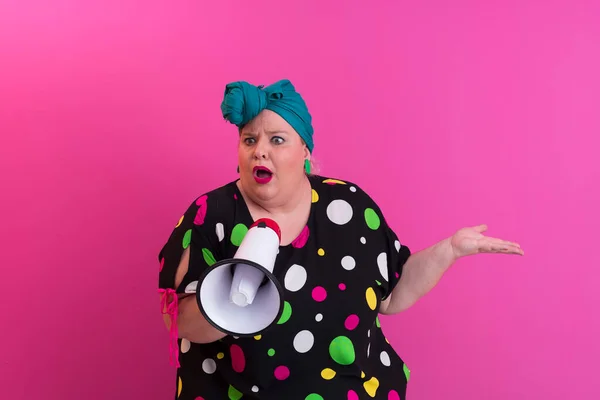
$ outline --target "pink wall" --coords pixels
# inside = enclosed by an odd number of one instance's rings
[[[381,1],[370,7],[359,1],[246,2],[154,1],[30,1],[0,2],[0,143],[2,328],[0,332],[0,399],[172,399],[173,371],[168,363],[168,340],[158,312],[156,254],[186,205],[197,194],[236,177],[235,130],[220,119],[219,106],[225,82],[242,79],[265,84],[284,77],[290,78],[306,97],[316,122],[316,153],[325,174],[360,182],[378,201],[402,239],[415,250],[433,243],[463,226],[484,222],[490,225],[489,234],[519,241],[526,249],[526,258],[484,255],[462,260],[426,298],[404,314],[382,319],[391,341],[412,369],[408,399],[599,399],[598,361],[600,354],[598,225],[600,124],[600,7],[598,1],[439,1],[411,2]]]

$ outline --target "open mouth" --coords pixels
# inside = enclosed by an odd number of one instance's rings
[[[253,173],[255,180],[259,183],[266,183],[270,181],[273,175],[273,173],[267,168],[262,166],[258,166],[253,168]]]

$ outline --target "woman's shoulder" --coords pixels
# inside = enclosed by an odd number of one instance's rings
[[[237,180],[234,180],[208,190],[209,191],[201,192],[194,200],[194,202],[205,201],[203,200],[210,201],[228,202],[232,204],[235,202],[237,195]]]
[[[313,190],[317,193],[313,193],[313,196],[321,197],[331,201],[338,200],[342,200],[350,203],[355,202],[368,206],[376,206],[374,199],[373,199],[361,185],[354,181],[337,177],[317,175],[313,175],[310,177]]]
[[[189,202],[184,217],[188,220],[193,219],[194,225],[197,229],[205,225],[209,225],[204,222],[211,221],[226,220],[233,215],[236,206],[237,196],[237,190],[236,181],[231,181],[220,186],[201,192]]]

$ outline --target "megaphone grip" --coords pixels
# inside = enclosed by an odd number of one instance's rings
[[[252,266],[241,263],[236,265],[230,292],[230,300],[235,304],[239,306],[244,307],[252,303],[261,284],[265,276],[264,272]]]

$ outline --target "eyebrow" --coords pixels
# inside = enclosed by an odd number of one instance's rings
[[[284,130],[270,130],[265,132],[270,135],[276,134],[280,134],[282,133],[287,134],[288,132]]]
[[[264,132],[268,134],[268,135],[281,134],[289,134],[289,132],[284,130],[269,130]],[[249,131],[245,131],[241,132],[241,135],[254,135],[258,134],[256,132],[252,130],[247,130]]]

